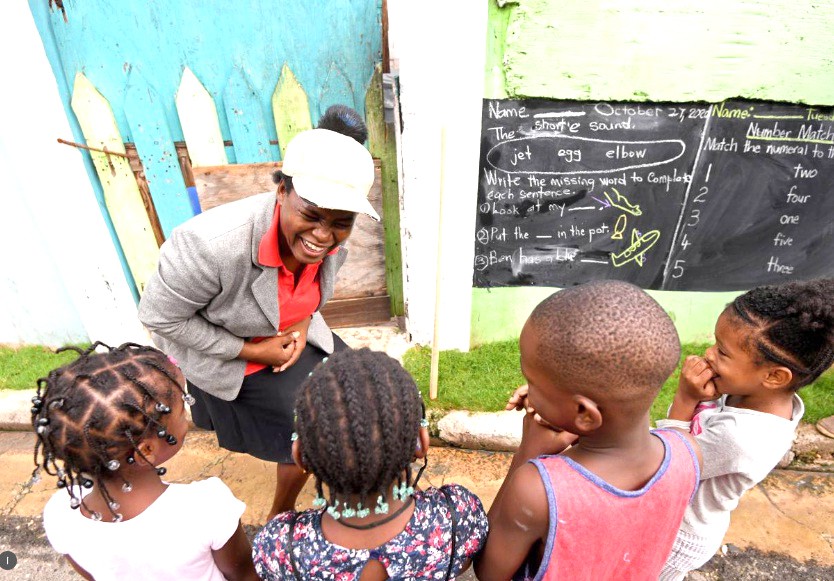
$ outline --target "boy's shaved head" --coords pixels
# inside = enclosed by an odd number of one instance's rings
[[[554,293],[535,308],[527,323],[538,337],[536,357],[541,365],[551,370],[565,383],[576,386],[576,391],[599,401],[639,402],[652,400],[680,360],[680,343],[676,330],[670,318],[655,300],[639,287],[621,281],[594,281]]]

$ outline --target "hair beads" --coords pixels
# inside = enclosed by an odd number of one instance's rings
[[[57,478],[57,486],[68,490],[71,508],[78,508],[84,504],[80,488],[91,488],[96,484],[108,507],[114,520],[122,518],[117,512],[119,505],[113,498],[108,487],[124,463],[133,464],[137,443],[153,431],[164,427],[164,417],[170,413],[173,399],[185,395],[178,371],[163,353],[153,348],[129,343],[115,348],[97,342],[85,351],[74,347],[61,348],[58,352],[70,350],[79,354],[75,360],[50,372],[47,377],[37,380],[37,395],[32,398],[32,425],[37,435],[34,457],[33,481],[37,479],[43,471]],[[132,487],[123,477],[122,492],[130,492]],[[166,435],[166,441],[172,445],[176,444],[176,437]],[[100,513],[91,512],[93,518],[103,518]]]

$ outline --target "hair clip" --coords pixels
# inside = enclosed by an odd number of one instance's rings
[[[116,523],[121,522],[122,522],[123,518],[123,515],[119,513],[116,513],[114,517],[112,522]]]
[[[426,418],[422,418],[420,421],[420,426],[423,428],[428,428],[429,426],[429,422]]]
[[[92,520],[99,522],[102,520],[102,516],[101,513],[97,512],[93,512],[91,515]]]
[[[67,486],[67,482],[62,478],[61,478],[57,480],[56,484],[57,488],[64,488]]]
[[[61,408],[62,407],[64,403],[64,399],[63,398],[59,398],[52,401],[48,404],[48,409],[52,410],[57,408]]]
[[[298,436],[297,432],[292,432],[291,437],[291,441],[293,441],[293,442],[298,440]]]
[[[191,406],[195,405],[196,401],[196,400],[193,395],[192,395],[188,393],[184,393],[182,396],[183,401],[188,405]]]
[[[312,502],[312,506],[318,508],[324,507],[327,503],[325,499],[321,496],[317,496]]]
[[[342,517],[346,518],[350,518],[356,515],[357,514],[356,510],[352,508],[346,503],[345,502],[342,512]]]
[[[123,492],[128,493],[132,492],[132,486],[129,481],[125,481],[122,485],[122,488],[121,486]]]
[[[115,459],[111,459],[113,460],[110,460],[106,463],[106,467],[111,471],[115,471],[119,469],[120,467],[120,462]]]
[[[111,510],[114,511],[118,510],[120,508],[120,504],[118,502],[114,501],[110,501],[108,505]]]
[[[44,425],[38,425],[36,429],[37,434],[44,436],[48,434],[49,430],[48,426]]]
[[[70,505],[72,509],[78,509],[81,504],[81,502],[78,498],[73,496],[70,501]]]
[[[157,475],[162,476],[166,474],[167,470],[165,467],[158,467],[156,470]]]
[[[166,414],[171,412],[171,408],[167,405],[161,402],[157,402],[154,407],[156,411]]]
[[[168,359],[173,365],[178,366],[178,362],[177,359],[170,355],[167,356]]]
[[[157,431],[157,436],[160,438],[164,438],[168,435],[167,431],[164,427]]]
[[[41,469],[42,468],[38,467],[37,468],[33,470],[29,484],[31,486],[36,484],[40,482],[41,478],[40,473]]]
[[[94,483],[91,479],[87,478],[82,480],[81,483],[83,487],[88,489],[92,488]]]
[[[333,505],[329,506],[328,507],[326,512],[335,520],[339,520],[341,513],[337,509],[339,502],[338,500],[335,500]]]
[[[392,493],[393,500],[399,500],[399,488],[396,484],[393,488]]]
[[[324,357],[321,361],[321,363],[325,363],[327,362],[329,357],[325,356],[327,357]]]
[[[135,457],[131,454],[132,455],[128,455],[126,459],[126,463],[130,465],[135,464]]]
[[[166,442],[170,445],[176,445],[178,441],[176,437],[170,434],[166,437]]]
[[[363,518],[367,517],[370,513],[370,509],[368,508],[364,508],[361,502],[357,505],[356,514],[357,518]]]
[[[384,501],[383,496],[380,494],[377,499],[377,503],[374,509],[374,514],[387,514],[389,509],[388,503]]]

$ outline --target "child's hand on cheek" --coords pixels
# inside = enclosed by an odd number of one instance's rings
[[[528,413],[524,417],[523,421],[522,440],[519,451],[527,458],[532,458],[546,454],[559,454],[574,443],[579,438],[574,434],[570,433],[553,426],[540,417],[537,413]]]
[[[516,389],[509,399],[505,407],[505,411],[525,411],[528,415],[532,415],[534,420],[541,425],[557,431],[561,431],[549,423],[540,416],[529,402],[528,395],[529,388],[526,383]]]

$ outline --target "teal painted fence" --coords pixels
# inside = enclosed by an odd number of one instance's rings
[[[82,72],[109,102],[124,141],[136,143],[164,235],[194,214],[178,164],[174,142],[184,140],[174,100],[185,66],[191,69],[215,101],[222,135],[235,144],[225,149],[230,164],[279,160],[276,129],[271,117],[273,93],[284,65],[289,67],[306,93],[313,121],[332,103],[343,103],[363,112],[366,93],[376,65],[381,61],[381,4],[379,0],[331,0],[319,2],[300,0],[251,0],[240,2],[186,0],[175,2],[164,0],[118,3],[107,0],[64,0],[66,16],[43,0],[30,0],[29,5],[57,80],[76,142],[85,140],[69,106],[75,73]],[[118,241],[103,204],[103,192],[88,157],[84,156],[88,172],[117,247]]]

